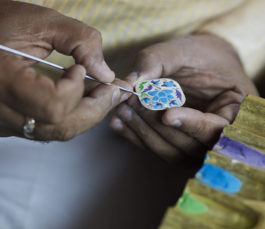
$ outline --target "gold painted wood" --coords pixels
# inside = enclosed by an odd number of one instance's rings
[[[212,229],[232,228],[239,229],[265,229],[265,171],[237,161],[213,151],[209,151],[208,156],[205,162],[223,168],[239,179],[243,184],[240,191],[236,194],[228,194],[204,185],[193,179],[189,180],[183,193],[191,193],[198,200],[202,201],[209,207],[208,211],[195,216],[193,214],[181,211],[177,206],[169,208],[159,228],[160,229],[187,229],[191,228]],[[225,127],[223,131],[222,135],[234,140],[238,141],[261,152],[265,153],[265,100],[255,96],[249,95],[243,100],[238,114],[233,124]]]
[[[210,187],[204,185],[200,183],[194,179],[190,179],[187,184],[184,193],[188,193],[202,203],[207,206],[208,210],[205,212],[197,214],[187,213],[181,210],[177,205],[173,208],[170,208],[167,212],[163,220],[162,226],[158,229],[173,228],[177,229],[198,228],[212,228],[217,229],[221,228],[232,229],[248,229],[252,228],[256,225],[259,220],[260,214],[243,202],[241,198],[221,192]],[[165,224],[168,227],[164,227]]]
[[[240,128],[243,128],[257,135],[261,136],[265,138],[265,100],[259,97],[251,95],[247,95],[240,106],[240,109],[236,118],[233,124],[234,125]]]

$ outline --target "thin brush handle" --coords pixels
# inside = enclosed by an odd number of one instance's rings
[[[25,57],[26,58],[37,61],[55,68],[60,69],[64,71],[66,71],[66,68],[62,67],[64,66],[58,65],[53,63],[42,59],[28,54],[22,52],[8,47],[3,45],[0,45],[0,50],[1,50],[14,54]],[[85,75],[85,78],[87,78],[91,80],[95,81],[102,84],[108,85],[112,85],[111,83],[107,83],[101,82],[94,78],[88,75]],[[139,96],[139,94],[135,92],[119,86],[117,86],[119,89],[133,94]]]

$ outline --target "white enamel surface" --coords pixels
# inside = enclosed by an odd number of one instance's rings
[[[136,86],[135,87],[136,92],[139,93],[139,99],[142,105],[146,108],[150,110],[162,110],[170,108],[183,106],[186,100],[185,96],[182,90],[180,85],[174,80],[166,78],[161,78],[159,79],[145,80],[138,82]],[[163,94],[163,96],[159,95]],[[172,93],[169,92],[172,91]]]

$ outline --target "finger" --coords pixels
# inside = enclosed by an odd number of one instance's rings
[[[19,68],[12,72],[7,70],[8,74],[7,90],[2,97],[4,99],[5,103],[19,113],[23,114],[25,116],[33,117],[38,121],[50,123],[60,122],[66,114],[74,108],[82,96],[84,88],[83,78],[84,76],[84,69],[80,66],[74,66],[67,70],[63,76],[63,78],[56,83],[46,76],[41,75],[37,75],[35,71],[31,68]]]
[[[159,59],[159,54],[152,50],[152,46],[148,48],[143,50],[139,52],[136,58],[134,66],[135,70],[138,74],[138,78],[134,85],[138,82],[144,80],[149,79],[153,79],[158,78],[162,76],[163,68],[163,67],[160,57]]]
[[[234,120],[239,110],[240,104],[230,104],[226,106],[224,106],[222,107],[215,112],[213,113],[215,113],[219,116],[223,117],[225,119],[230,123],[232,123]]]
[[[88,96],[90,92],[94,89],[99,85],[101,84],[95,81],[87,80],[85,80],[85,87],[84,96]]]
[[[216,114],[224,118],[230,122],[231,123],[235,118],[238,112],[239,108],[240,105],[244,97],[245,96],[241,94],[233,91],[225,91],[225,92],[221,94],[217,97],[214,100],[210,105],[207,110],[207,112],[215,113]]]
[[[131,72],[128,76],[125,77],[125,81],[129,83],[132,87],[134,87],[138,78],[138,72],[136,71]]]
[[[103,56],[102,45],[102,38],[100,32],[93,28],[88,26],[81,22],[68,17],[61,17],[50,25],[51,31],[53,31],[52,36],[52,43],[54,48],[58,51],[66,55],[72,55],[77,63],[82,65],[86,68],[87,74],[88,74],[103,82],[113,82],[115,74],[110,69],[106,63]]]
[[[101,109],[106,111],[102,112],[102,113],[106,113],[108,112],[122,102],[126,101],[132,94],[121,90],[117,87],[119,86],[125,88],[132,91],[132,87],[126,82],[119,79],[115,79],[112,85],[101,85],[97,86],[95,89],[91,90],[88,96],[95,99],[95,101],[99,104]]]
[[[185,133],[180,129],[164,125],[161,120],[162,113],[160,112],[156,112],[145,109],[140,103],[139,101],[133,98],[130,98],[127,103],[131,106],[142,119],[151,127],[164,139],[187,154],[189,156],[203,157],[200,153],[205,151],[205,149],[204,145],[199,142],[194,138]]]
[[[2,137],[15,136],[20,137],[24,137],[22,133],[22,129],[25,121],[25,118],[21,115],[17,113],[2,103],[0,103],[0,136]]]
[[[118,107],[116,115],[130,128],[131,128],[133,132],[137,134],[139,137],[149,149],[166,160],[170,162],[178,160],[183,159],[183,153],[178,149],[170,144],[166,141],[157,133],[133,111],[131,107],[130,107],[124,103]]]
[[[71,113],[66,116],[62,122],[48,125],[43,123],[37,123],[34,134],[37,139],[44,140],[57,140],[64,141],[69,140],[78,135],[90,129],[103,119],[109,111],[123,101],[123,99],[128,97],[127,93],[123,93],[119,90],[117,86],[104,85],[100,85],[89,93],[89,97],[84,97],[79,104]],[[125,87],[129,85],[125,82],[121,82],[117,80],[114,82],[121,84]]]
[[[25,120],[25,117],[11,109],[9,107],[2,103],[0,103],[0,119],[2,124],[1,125],[2,127],[6,127],[6,129],[9,129],[16,132],[22,132],[22,128]]]
[[[84,93],[84,80],[85,72],[86,72],[83,66],[79,65],[75,65],[70,68],[63,74],[62,78],[57,81],[56,83],[57,95],[59,100],[62,101],[64,108],[64,113],[67,114],[71,112],[78,104]]]
[[[140,148],[144,149],[146,148],[139,137],[124,123],[121,119],[114,115],[114,116],[111,117],[109,124],[112,129],[119,134],[127,139]]]
[[[127,82],[123,80],[121,80],[117,78],[112,82],[112,84],[117,86],[120,87],[124,88],[130,91],[133,91],[133,87]],[[130,97],[135,96],[135,95],[129,92],[124,91],[120,89],[121,96],[120,103],[125,101],[130,98]]]
[[[175,74],[175,76],[180,84],[181,84],[183,89],[185,89],[185,92],[195,97],[206,100],[210,101],[214,96],[218,95],[226,90],[232,89],[236,86],[230,81],[228,81],[221,77],[217,74],[212,72],[207,72],[206,69],[203,73],[202,70],[194,69],[190,71],[190,75],[185,75],[185,77],[181,77],[182,72],[186,70],[184,69]]]
[[[200,142],[208,146],[211,146],[219,135],[225,125],[230,124],[227,120],[217,115],[209,113],[203,113],[197,110],[190,108],[181,107],[179,108],[174,108],[167,110],[164,114],[162,118],[163,123],[170,126],[173,126],[198,140]]]
[[[171,42],[167,41],[150,46],[144,49],[139,52],[136,58],[135,65],[135,70],[138,72],[139,78],[137,81],[148,79],[152,79],[170,75],[176,73],[181,67],[185,61],[186,57],[182,55],[183,44],[181,42],[175,43],[177,42]]]

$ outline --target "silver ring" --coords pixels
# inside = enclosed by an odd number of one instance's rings
[[[34,139],[33,133],[34,131],[36,122],[34,118],[32,118],[26,117],[25,119],[25,123],[23,127],[23,133],[26,138],[30,139]]]

